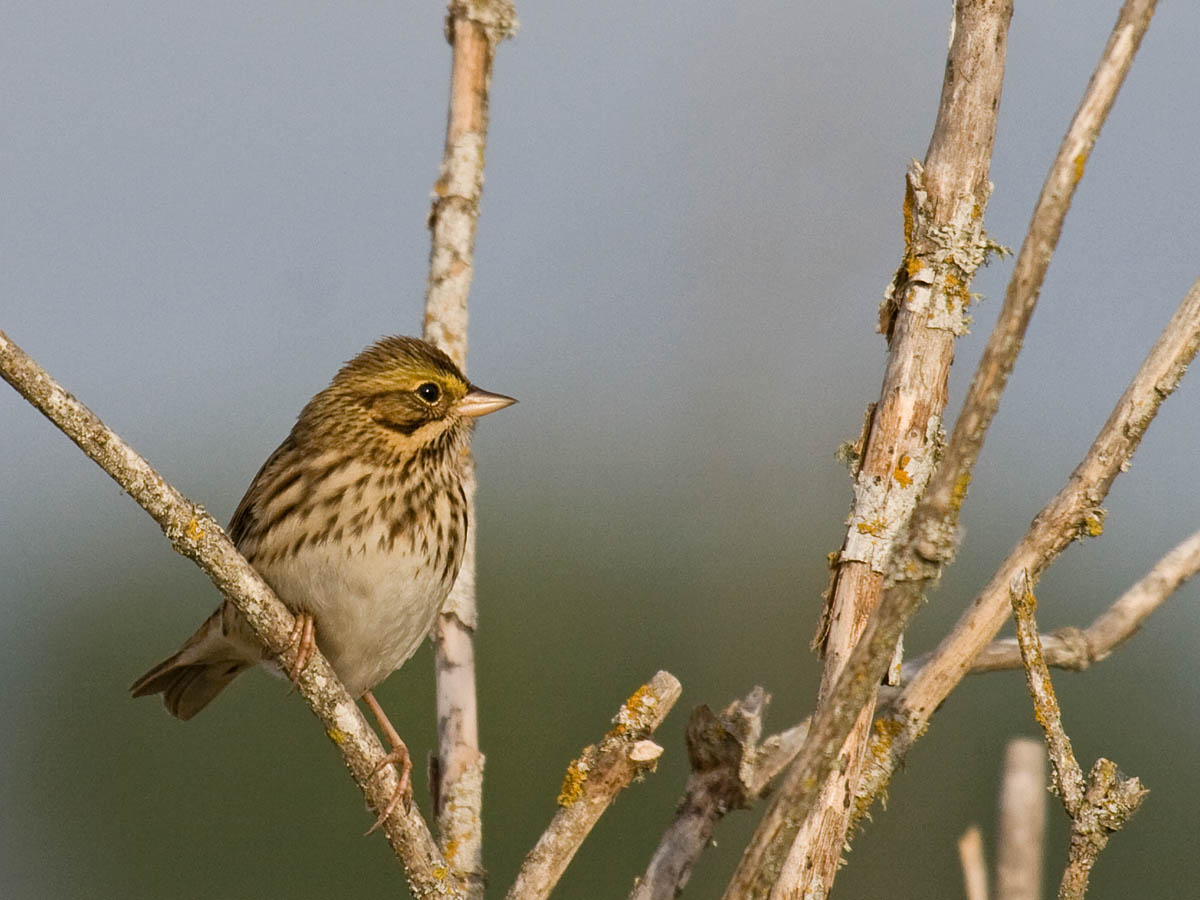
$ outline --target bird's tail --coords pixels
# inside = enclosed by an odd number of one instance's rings
[[[230,634],[229,621],[233,608],[224,603],[183,645],[178,652],[156,665],[138,679],[130,688],[133,698],[162,693],[165,709],[174,716],[185,721],[191,718],[208,704],[241,672],[255,665],[260,659],[253,650]]]

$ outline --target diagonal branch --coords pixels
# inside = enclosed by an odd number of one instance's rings
[[[947,449],[911,519],[905,537],[892,554],[885,597],[852,652],[835,686],[815,713],[808,740],[746,852],[725,897],[730,898],[749,893],[748,886],[755,885],[755,896],[762,896],[763,886],[778,882],[773,897],[795,896],[803,879],[808,848],[795,823],[806,821],[820,802],[817,789],[842,762],[841,752],[848,736],[862,730],[864,711],[869,709],[902,632],[923,601],[923,593],[957,549],[957,518],[973,467],[1015,360],[1083,165],[1128,70],[1154,8],[1154,0],[1127,0],[1049,173],[1017,261],[997,323],[992,332]],[[1168,389],[1149,402],[1130,423],[1130,454]],[[1005,579],[1000,618],[982,642],[989,640],[1006,617],[1007,583]],[[1179,349],[1165,334],[1160,358],[1178,362],[1171,350]],[[1095,508],[1117,470],[1092,486],[1103,490],[1086,508]],[[1078,533],[1083,514],[1071,520],[1071,538]],[[860,802],[849,807],[861,813],[863,793],[854,791]],[[873,738],[891,742],[891,732]],[[959,680],[969,664],[969,656],[957,676]],[[869,769],[878,770],[878,762],[872,758]]]
[[[1035,719],[1042,728],[1051,765],[1055,791],[1060,796],[1069,815],[1075,816],[1082,806],[1085,789],[1085,779],[1074,755],[1071,743],[1062,724],[1061,711],[1052,684],[1048,667],[1042,655],[1035,616],[1036,602],[1032,583],[1027,572],[1020,572],[1010,583],[1009,594],[1030,694],[1033,701]]]
[[[279,655],[289,647],[294,618],[239,552],[212,516],[173,488],[135,451],[0,331],[0,375],[76,444],[111,477],[158,523],[176,551],[197,563],[222,593],[239,609],[270,653]],[[333,742],[372,809],[385,809],[400,784],[394,768],[388,765],[373,774],[386,755],[378,739],[324,657],[315,650],[298,683],[298,690]],[[466,897],[460,884],[446,876],[446,864],[416,807],[406,812],[400,804],[381,826],[397,856],[401,859],[411,891],[418,896]]]
[[[876,743],[871,754],[873,765],[865,773],[857,803],[863,809],[881,792],[913,743],[924,733],[934,711],[969,671],[973,659],[991,640],[1010,615],[1009,584],[1020,572],[1028,572],[1033,583],[1074,540],[1099,533],[1102,513],[1100,505],[1115,479],[1125,468],[1162,403],[1175,390],[1200,346],[1200,280],[1194,283],[1117,404],[1086,455],[1057,495],[1038,513],[1028,531],[919,672],[895,700],[885,722],[877,723]]]
[[[557,802],[560,808],[543,834],[524,860],[514,883],[506,895],[506,900],[543,900],[549,895],[600,816],[636,775],[653,770],[663,749],[648,738],[663,721],[681,693],[681,684],[671,673],[661,671],[626,700],[614,718],[614,726],[597,745],[588,746],[568,767]]]
[[[496,45],[516,30],[515,10],[510,0],[449,0],[445,34],[453,47],[451,80],[444,157],[429,218],[431,249],[424,318],[424,337],[442,348],[464,371],[467,354],[467,300],[473,274],[473,253],[482,187],[492,67]],[[475,594],[475,475],[471,465],[464,481],[469,529],[460,573],[434,627],[435,661],[439,752],[431,779],[440,846],[453,872],[466,880],[471,898],[482,897],[485,876],[482,857],[482,788],[484,757],[479,749],[473,637],[477,621]]]
[[[1136,634],[1146,620],[1180,587],[1200,570],[1200,530],[1180,543],[1155,564],[1148,573],[1130,588],[1086,628],[1067,627],[1040,636],[1045,660],[1048,666],[1080,671],[1108,657],[1116,647]],[[982,649],[971,663],[971,673],[1017,669],[1023,666],[1018,642],[1014,637],[993,641]],[[904,666],[905,682],[914,681],[933,655],[927,654],[913,659]]]

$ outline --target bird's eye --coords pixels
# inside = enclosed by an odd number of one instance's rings
[[[439,399],[441,392],[437,384],[431,382],[427,382],[420,385],[416,390],[419,397],[428,404],[435,404]]]

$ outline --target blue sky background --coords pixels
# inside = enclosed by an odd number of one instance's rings
[[[499,49],[472,303],[470,376],[523,402],[479,427],[482,731],[489,762],[487,861],[497,895],[546,823],[566,761],[601,734],[623,696],[660,667],[681,678],[685,696],[660,735],[668,751],[659,772],[618,800],[580,855],[556,897],[621,896],[647,860],[686,777],[682,730],[691,706],[720,706],[759,683],[775,696],[772,725],[783,728],[810,709],[819,669],[807,648],[850,497],[850,479],[832,456],[876,396],[885,358],[875,310],[902,252],[900,207],[906,162],[925,153],[940,91],[950,3],[525,3],[518,36]],[[442,148],[449,59],[439,3],[0,3],[0,178],[0,326],[189,495],[226,520],[258,466],[341,363],[381,334],[418,332],[429,244],[424,222]],[[351,785],[301,704],[273,679],[251,674],[192,724],[125,697],[126,685],[188,635],[218,601],[208,583],[108,479],[15,394],[0,392],[0,713],[8,727],[0,762],[0,892],[7,896],[319,896],[337,890],[349,865],[364,896],[394,896],[398,875]],[[1164,3],[1092,157],[964,513],[968,541],[907,639],[917,653],[939,638],[1074,466],[1200,267],[1200,69],[1194,55],[1200,8]],[[1084,765],[1105,754],[1150,785],[1151,798],[1101,859],[1091,896],[1177,895],[1200,876],[1193,837],[1200,696],[1192,665],[1199,636],[1196,585],[1183,589],[1126,648],[1089,672],[1057,678],[1068,727]],[[961,897],[954,839],[973,821],[990,830],[1004,741],[1035,728],[1019,673],[974,678],[953,695],[861,836],[838,883],[840,896]],[[1043,627],[1085,623],[1199,523],[1200,386],[1186,378],[1111,494],[1104,538],[1071,548],[1038,590]],[[993,238],[1016,249],[1048,166],[1116,15],[1117,3],[1062,2],[1017,5],[986,220]],[[432,670],[425,650],[380,692],[419,761],[433,744]],[[980,274],[973,332],[957,348],[950,409],[956,410],[1012,269],[1004,259]],[[731,815],[695,875],[689,897],[718,897],[753,820]],[[1065,855],[1066,817],[1052,809],[1047,882],[1056,883]]]

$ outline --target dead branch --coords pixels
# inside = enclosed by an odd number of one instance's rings
[[[1015,358],[1085,158],[1129,68],[1154,7],[1153,0],[1127,0],[1048,177],[1015,268],[997,324],[993,330],[946,451],[912,517],[904,539],[892,556],[885,598],[849,657],[836,687],[815,713],[807,741],[743,858],[725,897],[762,896],[773,882],[772,898],[796,896],[810,848],[793,837],[820,801],[817,789],[833,770],[845,767],[841,752],[847,736],[862,725],[861,712],[871,704],[901,634],[923,601],[923,593],[957,548],[957,517],[975,461]],[[1159,392],[1132,419],[1130,453],[1167,392]],[[879,755],[871,753],[864,779],[878,786]],[[1115,474],[1097,480],[1104,491],[1084,504],[1091,515]],[[895,744],[895,729],[890,726],[872,737],[890,747]],[[1006,579],[999,618],[982,643],[986,643],[1001,625],[1007,603]],[[1164,336],[1163,340],[1189,360],[1197,347],[1176,347],[1174,337]],[[1079,509],[1071,523],[1070,537],[1078,535],[1084,516]],[[858,790],[853,812],[864,811],[866,794]],[[955,684],[960,680],[973,654],[967,656]],[[787,847],[792,847],[782,868],[778,862]],[[810,884],[811,891],[827,889],[827,884]],[[936,705],[923,708],[926,722]],[[904,733],[910,742],[921,732]],[[1189,335],[1185,322],[1180,330]]]
[[[1052,667],[1081,671],[1108,657],[1114,649],[1138,632],[1146,620],[1180,587],[1200,570],[1200,530],[1180,543],[1155,564],[1145,576],[1132,586],[1086,628],[1067,627],[1040,636],[1046,663]],[[1023,666],[1018,641],[1014,638],[993,640],[980,651],[971,664],[970,673],[1017,669]],[[906,683],[915,679],[931,658],[931,653],[913,659],[904,665],[904,679]]]
[[[978,826],[971,825],[958,840],[958,848],[961,866],[963,870],[965,895],[968,900],[988,900],[988,877],[982,835]]]
[[[772,779],[795,757],[807,731],[807,721],[760,742],[763,720],[770,697],[758,686],[749,695],[730,704],[719,716],[703,705],[694,710],[686,732],[691,770],[684,795],[677,807],[676,817],[664,834],[646,870],[632,890],[629,900],[671,900],[681,893],[688,882],[694,862],[711,841],[716,824],[729,811],[750,806],[760,797]]]
[[[1052,769],[1054,787],[1072,821],[1069,861],[1060,884],[1059,900],[1082,900],[1086,892],[1091,870],[1112,833],[1120,829],[1138,808],[1148,792],[1136,777],[1130,778],[1121,774],[1114,763],[1102,758],[1097,760],[1086,780],[1073,753],[1071,743],[1062,724],[1061,713],[1053,688],[1048,668],[1042,655],[1035,616],[1036,602],[1029,573],[1020,573],[1010,584],[1010,598],[1036,720],[1042,726]]]
[[[681,684],[669,673],[660,671],[624,703],[613,720],[614,726],[597,745],[590,745],[568,766],[557,801],[560,808],[535,846],[526,857],[514,883],[506,895],[506,900],[545,900],[597,821],[619,793],[639,774],[653,770],[663,749],[648,738],[663,721],[681,693]]]
[[[817,707],[822,709],[883,593],[887,563],[940,455],[947,380],[956,336],[966,333],[970,288],[975,272],[994,248],[984,232],[983,215],[990,192],[989,170],[1002,85],[1010,0],[960,0],[955,9],[954,28],[937,119],[923,165],[913,162],[907,176],[904,203],[905,255],[886,293],[879,324],[889,343],[888,365],[857,468],[854,501],[818,636],[825,660]],[[762,896],[769,891],[789,845],[802,849],[785,868],[781,882],[801,894],[831,885],[842,852],[851,811],[843,801],[853,790],[868,740],[873,709],[869,700],[859,713],[834,774],[824,779],[812,815],[797,817],[789,806],[794,794],[790,775],[748,849],[726,897]]]
[[[1045,753],[1041,743],[1027,738],[1018,738],[1009,742],[1005,758],[997,813],[996,900],[1039,900],[1041,893],[1042,867],[1044,852],[1046,809]]]
[[[1026,571],[1034,582],[1074,540],[1100,534],[1103,511],[1100,506],[1117,476],[1126,469],[1140,441],[1165,399],[1175,390],[1200,346],[1200,279],[1193,284],[1120,399],[1089,450],[1058,494],[1036,515],[1029,530],[918,673],[893,702],[885,721],[879,726],[870,769],[865,772],[858,803],[863,809],[879,794],[911,746],[926,729],[933,712],[970,670],[972,660],[1007,620],[1010,606],[1008,587],[1014,577]]]

